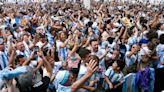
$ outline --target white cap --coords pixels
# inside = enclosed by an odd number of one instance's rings
[[[58,72],[55,79],[57,82],[57,83],[62,85],[63,84],[68,80],[69,75],[69,71],[65,70],[62,70]]]

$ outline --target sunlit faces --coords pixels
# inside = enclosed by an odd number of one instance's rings
[[[113,70],[116,70],[118,67],[117,62],[115,60],[114,63],[112,65]]]
[[[63,33],[62,32],[60,36],[62,37],[60,38],[65,38],[67,36]]]
[[[109,24],[107,24],[107,29],[110,31],[112,28],[113,27]]]
[[[116,49],[113,50],[112,58],[111,59],[115,60],[119,59],[120,53],[120,51]]]
[[[17,49],[21,51],[24,51],[25,50],[25,46],[24,46],[23,42],[18,42],[17,45]]]
[[[132,44],[131,51],[135,54],[137,54],[139,46],[138,48],[138,45],[134,44],[133,46]]]
[[[27,34],[23,36],[23,40],[26,42],[28,42],[29,36]]]
[[[66,36],[64,32],[60,32],[62,33],[59,33],[59,39],[64,42],[66,40]]]
[[[86,55],[86,56],[84,60],[85,63],[89,63],[89,62],[91,59],[91,54],[90,54]]]
[[[97,52],[98,50],[98,44],[99,46],[98,41],[92,41],[91,44],[91,46],[94,52]]]
[[[95,55],[91,55],[90,58],[91,59],[95,61],[96,63],[97,61],[97,66],[99,66],[99,58]]]
[[[143,63],[144,63],[148,62],[149,58],[148,55],[141,55],[141,59]]]

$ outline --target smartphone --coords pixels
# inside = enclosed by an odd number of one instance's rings
[[[37,52],[39,51],[39,47],[37,46],[35,46],[34,51]]]

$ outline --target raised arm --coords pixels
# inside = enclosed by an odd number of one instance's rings
[[[94,91],[96,91],[96,88],[89,86],[82,86],[82,88],[92,91],[96,92]]]
[[[96,12],[98,13],[102,10],[103,6],[103,5],[102,3],[98,11]]]
[[[73,48],[69,54],[69,56],[71,56],[76,52],[78,45],[78,34],[76,32],[75,37],[75,43]]]
[[[8,41],[9,45],[8,43],[8,52],[6,53],[12,53],[12,45],[13,47],[12,43],[12,39],[11,41],[12,37],[12,36],[7,37],[9,38]]]
[[[66,42],[65,40],[64,44],[61,44],[60,47],[61,48],[67,47],[65,46],[67,45],[69,40],[70,40],[72,36],[70,34],[67,40],[66,38]]]
[[[99,56],[99,60],[101,60],[108,54],[109,50],[108,46],[106,49],[105,47],[105,53],[103,55]]]
[[[117,43],[123,33],[125,28],[123,27],[122,27],[118,36],[117,38],[116,36],[116,43]]]
[[[84,47],[84,48],[88,46],[90,41],[90,37],[89,36],[86,40],[86,41],[84,45],[82,43],[82,47]]]
[[[41,58],[42,58],[43,62],[44,65],[47,71],[47,77],[51,78],[52,70],[52,68],[50,64],[47,60],[45,56],[44,56],[42,51],[41,51],[38,53]]]
[[[29,65],[30,61],[34,58],[35,52],[33,51],[29,58],[21,65],[24,66]]]
[[[104,77],[105,80],[108,84],[110,89],[113,89],[113,85],[111,81],[110,81],[106,75]]]
[[[40,40],[39,39],[38,35],[35,35],[33,41],[33,42],[29,47],[30,51],[31,50],[35,47],[36,43]]]
[[[130,58],[134,53],[132,51],[126,54],[127,58]]]
[[[159,16],[158,12],[154,17],[153,20],[151,20],[149,24],[151,27],[151,28],[155,26],[157,24]]]
[[[98,63],[93,60],[90,60],[89,65],[87,62],[87,73],[80,79],[75,82],[71,85],[71,92],[75,92],[79,87],[80,89],[81,84],[82,86],[84,82],[99,68],[96,66],[97,64]]]
[[[14,59],[16,51],[16,49],[14,48],[11,53],[8,63],[8,66],[12,65],[10,66],[13,68],[15,68]]]
[[[126,39],[127,32],[127,28],[125,28],[125,30],[123,34],[123,41],[122,42],[124,43]]]

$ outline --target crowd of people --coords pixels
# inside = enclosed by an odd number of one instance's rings
[[[50,3],[22,3],[12,4],[8,3],[0,6],[0,92],[160,92],[163,90],[164,76],[164,19],[163,4],[157,5],[152,5],[148,3],[144,4],[140,2],[133,4],[126,2],[112,2],[104,3],[91,1],[91,9],[87,10],[81,2],[75,3],[54,2]]]

